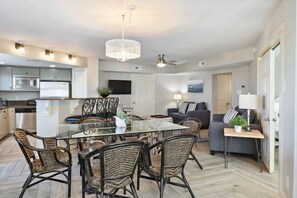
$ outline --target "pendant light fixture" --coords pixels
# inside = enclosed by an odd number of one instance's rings
[[[141,46],[139,42],[134,40],[125,39],[125,15],[122,15],[122,38],[120,39],[114,39],[106,41],[106,56],[112,58],[116,59],[122,62],[124,62],[130,59],[135,59],[140,57],[141,55]],[[130,12],[130,18],[132,12],[137,7],[130,7],[132,6],[128,7],[128,8]]]

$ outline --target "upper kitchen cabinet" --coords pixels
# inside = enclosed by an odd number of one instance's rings
[[[13,75],[17,75],[32,76],[39,76],[39,68],[35,68],[19,67],[14,67],[13,70]]]
[[[71,81],[71,69],[55,69],[41,68],[40,71],[40,80],[44,80],[59,81]]]
[[[8,91],[12,90],[12,68],[10,67],[5,67],[1,66],[0,69],[0,91]]]

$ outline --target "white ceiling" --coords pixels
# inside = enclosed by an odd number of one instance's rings
[[[125,11],[127,5],[134,4],[138,7],[132,17],[132,24],[126,28],[126,38],[137,40],[142,43],[142,53],[141,58],[133,61],[135,63],[156,63],[157,55],[163,52],[168,60],[177,60],[178,64],[196,61],[230,51],[254,46],[273,12],[274,12],[281,0],[163,0],[83,0],[51,0],[47,1],[25,0],[0,0],[0,37],[6,39],[14,41],[20,41],[28,44],[88,57],[96,57],[106,60],[111,60],[105,56],[105,41],[120,37],[121,33],[121,16]]]

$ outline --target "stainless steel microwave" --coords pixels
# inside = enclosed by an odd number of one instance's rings
[[[39,77],[35,76],[28,76],[14,75],[13,78],[13,90],[18,90],[31,91],[29,90],[35,91],[39,90]]]

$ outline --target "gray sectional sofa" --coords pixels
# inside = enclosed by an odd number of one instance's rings
[[[195,111],[191,111],[187,112],[186,110],[186,114],[180,113],[178,112],[178,108],[171,108],[167,109],[168,116],[172,117],[174,123],[177,123],[186,118],[192,117],[194,118],[198,118],[202,123],[202,128],[208,128],[210,123],[210,112],[206,107],[205,102],[200,102],[202,103],[197,103]],[[192,102],[187,102],[190,103],[194,103]]]
[[[214,155],[216,151],[223,152],[224,150],[224,145],[225,141],[224,134],[224,128],[231,128],[233,127],[223,122],[223,120],[224,114],[215,114],[214,113],[212,122],[210,124],[208,132],[209,140],[209,146],[210,152],[213,156]],[[251,154],[255,154],[257,153],[256,149],[255,140],[254,139],[240,138],[232,138],[232,142],[229,146],[228,150],[233,153]],[[262,133],[262,128],[259,123],[259,121],[256,117],[254,111],[251,111],[251,120],[250,118],[251,125],[251,129],[257,129],[261,131]],[[239,109],[237,106],[236,108],[241,116],[242,115],[246,120],[247,116],[246,110]]]

